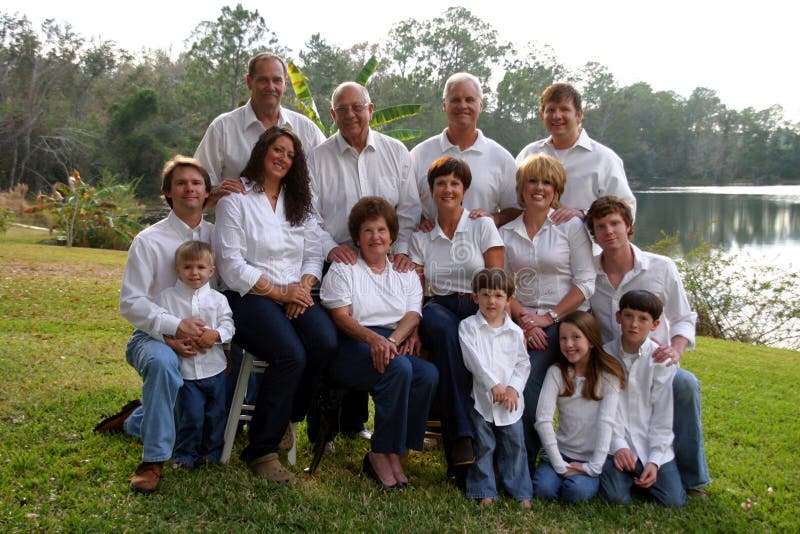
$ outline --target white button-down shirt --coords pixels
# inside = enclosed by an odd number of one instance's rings
[[[514,423],[521,418],[525,408],[523,392],[530,372],[530,360],[526,350],[523,331],[506,315],[503,325],[498,328],[494,328],[488,324],[480,311],[474,315],[466,318],[459,323],[459,337],[465,367],[472,373],[473,379],[472,396],[475,402],[475,409],[486,421],[492,422],[497,426],[506,426]],[[494,404],[491,389],[498,384],[507,387],[512,387],[519,393],[517,409],[510,412],[503,404]]]
[[[231,309],[225,296],[212,289],[208,283],[195,290],[186,285],[179,279],[174,286],[166,289],[157,296],[157,303],[174,315],[184,319],[192,317],[201,319],[207,324],[205,328],[218,331],[221,339],[203,353],[198,351],[197,356],[180,358],[180,370],[184,379],[191,380],[197,380],[215,376],[226,369],[226,359],[222,344],[231,342],[234,332],[234,326]]]
[[[586,129],[582,128],[579,138],[573,146],[563,151],[554,148],[551,137],[533,142],[522,149],[516,160],[518,166],[530,155],[543,152],[557,159],[563,164],[567,178],[564,191],[560,200],[561,204],[579,210],[588,209],[594,200],[603,196],[611,195],[621,198],[629,204],[635,217],[636,200],[629,186],[621,158],[609,148],[595,141],[588,136]]]
[[[320,296],[323,305],[330,310],[351,305],[351,315],[360,325],[394,329],[406,313],[413,312],[421,315],[422,297],[422,289],[417,275],[414,271],[402,272],[395,271],[388,259],[386,268],[379,274],[374,273],[360,256],[355,264],[333,263],[323,279]]]
[[[135,237],[130,246],[120,294],[119,307],[121,315],[135,327],[145,332],[157,340],[162,340],[164,335],[174,336],[182,318],[175,315],[156,303],[156,298],[164,289],[174,286],[177,279],[175,268],[175,251],[184,242],[194,240],[210,242],[213,224],[203,221],[195,228],[190,228],[171,210],[167,217],[142,231]]]
[[[411,151],[411,157],[424,217],[431,219],[436,217],[437,209],[432,198],[427,178],[429,167],[436,159],[445,156],[461,159],[469,165],[472,177],[471,184],[464,196],[463,207],[469,210],[484,209],[492,213],[508,208],[519,208],[516,192],[516,165],[513,157],[507,150],[491,139],[484,136],[481,130],[477,130],[478,136],[473,145],[462,151],[448,139],[446,129],[440,134],[432,137],[414,147]]]
[[[673,442],[673,394],[672,381],[678,367],[654,362],[651,356],[658,345],[649,338],[640,348],[637,356],[624,353],[619,339],[604,345],[604,350],[621,362],[627,374],[626,385],[620,396],[617,420],[613,434],[610,451],[613,454],[622,448],[629,448],[644,465],[652,462],[658,467],[674,459]]]
[[[216,117],[209,126],[194,155],[203,165],[209,173],[212,185],[216,186],[226,179],[238,179],[250,158],[253,147],[260,136],[266,129],[255,113],[249,100],[245,105]],[[291,128],[299,137],[307,158],[312,149],[325,140],[324,134],[310,119],[296,112],[281,107],[277,125]]]
[[[471,293],[472,275],[485,267],[484,254],[490,247],[503,247],[503,242],[491,218],[481,217],[473,219],[469,218],[469,212],[465,209],[462,213],[452,240],[443,232],[437,220],[433,229],[429,232],[418,231],[413,234],[409,251],[409,257],[416,264],[423,265],[427,295],[447,295],[453,293]]]
[[[221,277],[226,287],[243,295],[249,292],[261,276],[273,284],[286,285],[299,282],[303,275],[310,274],[321,280],[323,260],[316,219],[310,214],[301,225],[293,226],[287,221],[284,207],[285,195],[282,187],[274,211],[266,194],[255,190],[253,181],[242,178],[247,194],[231,194],[220,199],[216,209],[216,224],[212,241],[217,256],[216,263]]]
[[[603,374],[600,384],[599,394],[603,397],[598,401],[585,398],[581,394],[586,381],[584,377],[576,377],[572,368],[568,370],[576,385],[571,397],[560,396],[565,388],[562,372],[558,366],[552,365],[548,369],[538,401],[535,426],[548,459],[551,465],[557,473],[562,474],[567,471],[567,463],[563,460],[562,455],[583,462],[583,470],[587,475],[595,477],[600,475],[609,450],[613,431],[617,418],[620,389],[616,377]],[[558,431],[554,431],[555,408],[558,407]]]
[[[594,293],[596,276],[592,255],[592,245],[587,231],[581,220],[576,217],[559,225],[553,224],[549,217],[531,240],[528,235],[523,218],[524,214],[500,228],[500,233],[505,245],[505,269],[515,274],[517,286],[515,297],[526,311],[543,314],[557,305],[567,294],[573,286],[577,287],[587,300]],[[578,308],[582,310],[588,309],[588,302],[584,301]]]
[[[312,175],[311,185],[314,196],[314,205],[322,232],[323,253],[327,257],[330,250],[341,244],[353,245],[347,223],[351,208],[364,196],[378,196],[388,201],[397,211],[399,222],[399,233],[393,248],[396,253],[407,253],[409,237],[419,221],[421,209],[415,181],[411,172],[411,163],[408,151],[402,143],[376,131],[370,130],[365,148],[359,153],[348,144],[339,132],[314,149],[309,159],[309,168]]]
[[[596,276],[596,284],[595,291],[590,300],[592,311],[599,323],[604,342],[608,342],[620,336],[620,328],[616,320],[616,313],[619,309],[619,301],[622,295],[631,290],[646,290],[654,294],[662,301],[664,308],[658,327],[652,335],[660,344],[669,345],[672,337],[679,335],[689,340],[688,350],[695,346],[695,326],[697,315],[691,308],[682,282],[674,261],[667,257],[643,251],[631,243],[634,259],[634,268],[624,275],[618,287],[614,289],[602,267],[600,255],[594,257]]]

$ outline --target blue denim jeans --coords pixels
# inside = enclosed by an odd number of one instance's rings
[[[369,344],[342,335],[337,357],[330,366],[329,373],[332,380],[343,385],[357,390],[371,392],[375,406],[374,431],[371,442],[372,452],[403,455],[408,448],[418,450],[422,449],[429,409],[436,390],[439,375],[435,366],[415,356],[400,355],[392,359],[382,375],[374,368]],[[389,336],[392,331],[384,328],[369,327],[382,336]]]
[[[533,477],[533,493],[535,497],[541,499],[554,500],[560,498],[562,502],[571,503],[589,500],[598,493],[601,478],[582,474],[577,474],[567,477],[563,477],[556,473],[546,455],[543,455]],[[581,461],[562,455],[565,462]]]
[[[691,372],[679,368],[673,380],[673,394],[674,414],[673,423],[675,460],[685,489],[695,489],[700,488],[710,483],[710,476],[705,454],[702,425],[700,383]]]
[[[240,456],[243,461],[248,461],[276,451],[290,420],[299,421],[303,419],[312,398],[318,389],[323,371],[335,354],[337,343],[336,330],[328,315],[315,297],[315,304],[298,317],[291,320],[287,318],[283,307],[271,299],[252,294],[241,296],[237,292],[227,291],[226,296],[232,309],[236,332],[233,341],[256,358],[270,363],[262,376],[253,417],[249,425],[249,443]]]
[[[195,380],[185,380],[178,399],[178,425],[176,441],[173,457],[173,462],[181,462],[193,467],[199,459],[204,458],[215,463],[219,463],[224,443],[224,430],[226,422],[226,377],[224,371],[211,377]]]
[[[498,426],[485,420],[474,408],[469,409],[476,435],[476,462],[469,466],[466,479],[466,496],[471,499],[497,498],[498,492],[495,479],[494,465],[495,451],[497,462],[497,470],[505,491],[517,500],[529,500],[532,495],[531,479],[528,474],[522,423],[521,419],[508,426]]]
[[[470,414],[473,402],[470,396],[472,387],[472,375],[464,366],[459,339],[458,328],[461,320],[476,313],[479,309],[472,299],[457,295],[433,296],[424,307],[419,330],[422,343],[429,352],[431,360],[437,367],[440,375],[438,392],[441,415],[442,431],[445,442],[445,448],[449,451],[449,445],[458,438],[467,437],[475,439]]]
[[[179,358],[175,352],[162,341],[157,340],[137,329],[128,342],[126,350],[126,358],[129,364],[136,369],[143,380],[142,391],[142,405],[127,418],[124,424],[124,433],[141,439],[143,446],[142,460],[146,462],[162,462],[170,459],[175,444],[176,430],[175,409],[179,391],[184,382],[179,369]]]
[[[619,471],[614,465],[613,456],[609,455],[604,465],[600,480],[600,496],[611,504],[629,504],[631,500],[631,491],[634,487],[634,477],[640,476],[644,468],[642,461],[637,459],[635,473]],[[657,480],[650,488],[644,490],[660,504],[667,507],[683,507],[687,502],[687,496],[682,485],[676,462],[673,460],[660,466],[658,471]]]
[[[532,479],[535,473],[537,457],[541,448],[541,443],[538,433],[535,429],[535,416],[539,397],[548,368],[556,361],[560,351],[557,334],[557,325],[552,325],[544,330],[547,337],[547,348],[542,351],[532,349],[528,350],[531,366],[530,373],[523,394],[525,402],[525,407],[523,415],[523,421],[529,473]]]

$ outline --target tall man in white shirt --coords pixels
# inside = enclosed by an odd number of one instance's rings
[[[507,150],[491,139],[485,137],[476,124],[483,107],[483,94],[479,80],[471,74],[462,72],[451,75],[446,82],[443,92],[442,109],[447,116],[448,126],[440,133],[419,144],[411,150],[411,160],[425,219],[435,219],[436,213],[427,178],[430,165],[442,156],[448,156],[463,160],[469,165],[472,177],[471,185],[464,196],[463,207],[471,212],[472,216],[492,216],[498,228],[521,213],[516,194],[516,165],[512,156]]]
[[[420,218],[421,209],[408,151],[402,143],[370,128],[374,107],[366,88],[354,82],[343,82],[333,91],[330,112],[338,129],[337,133],[316,147],[308,158],[314,206],[320,226],[324,257],[328,263],[339,262],[355,265],[358,255],[351,240],[348,224],[349,213],[354,204],[364,196],[380,196],[396,208],[399,222],[399,233],[393,248],[393,264],[397,270],[406,271],[414,267],[408,256],[408,241]],[[351,392],[343,401],[341,429],[346,432],[358,432],[366,437],[363,424],[368,418],[368,396],[366,392]],[[309,415],[310,437],[315,433],[315,417],[313,411]]]
[[[600,325],[604,344],[613,341],[620,332],[615,319],[621,296],[632,290],[646,290],[656,295],[664,305],[662,317],[652,337],[660,346],[653,354],[655,362],[668,361],[668,365],[677,364],[686,350],[694,348],[696,315],[691,309],[675,263],[669,258],[643,251],[630,242],[633,231],[633,213],[625,200],[615,197],[602,197],[592,203],[585,220],[586,226],[603,252],[595,257],[596,278],[595,291],[590,300],[592,311]],[[674,445],[676,460],[683,484],[689,495],[705,496],[703,487],[711,482],[704,450],[701,414],[700,383],[692,373],[679,368],[673,380],[674,400]]]
[[[602,196],[613,195],[621,198],[629,204],[634,215],[636,210],[636,200],[628,184],[621,158],[609,148],[591,139],[581,123],[583,115],[581,94],[570,84],[556,83],[545,89],[540,98],[540,116],[546,129],[550,133],[549,137],[532,143],[523,148],[516,159],[518,166],[531,154],[543,152],[559,160],[565,168],[567,180],[564,192],[561,197],[560,206],[550,218],[554,223],[559,224],[575,216],[583,217],[585,212],[594,200]]]
[[[209,242],[213,225],[203,220],[202,210],[209,196],[210,176],[196,159],[176,155],[165,164],[162,174],[162,191],[172,209],[167,217],[139,233],[131,244],[120,294],[120,312],[136,329],[127,345],[126,354],[128,363],[135,368],[143,380],[141,403],[135,401],[125,406],[122,411],[96,425],[95,431],[107,433],[121,432],[141,439],[143,444],[142,460],[129,484],[133,490],[144,493],[155,491],[160,481],[164,462],[172,456],[176,433],[174,411],[178,392],[183,384],[177,355],[195,356],[204,323],[198,318],[178,318],[156,304],[156,296],[165,289],[175,285],[177,276],[174,266],[176,249],[184,242],[193,240]]]
[[[288,75],[284,60],[277,55],[267,52],[262,52],[249,59],[246,82],[252,96],[244,106],[218,116],[209,126],[194,155],[208,171],[213,187],[207,206],[214,206],[220,197],[233,192],[244,192],[240,179],[240,174],[249,159],[253,147],[261,134],[272,126],[288,126],[298,135],[307,154],[325,139],[324,134],[311,120],[301,114],[281,107],[281,98],[285,91]]]

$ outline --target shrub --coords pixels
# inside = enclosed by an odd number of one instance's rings
[[[0,234],[6,233],[11,224],[15,222],[16,217],[14,212],[11,208],[7,207],[0,207]]]

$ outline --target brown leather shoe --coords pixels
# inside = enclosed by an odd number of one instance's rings
[[[122,433],[124,429],[124,421],[130,416],[133,411],[141,405],[141,400],[136,399],[129,402],[117,413],[104,419],[94,427],[93,431],[100,433]]]
[[[130,488],[134,491],[147,494],[156,491],[159,485],[163,469],[164,462],[143,462],[140,463],[131,479]]]

